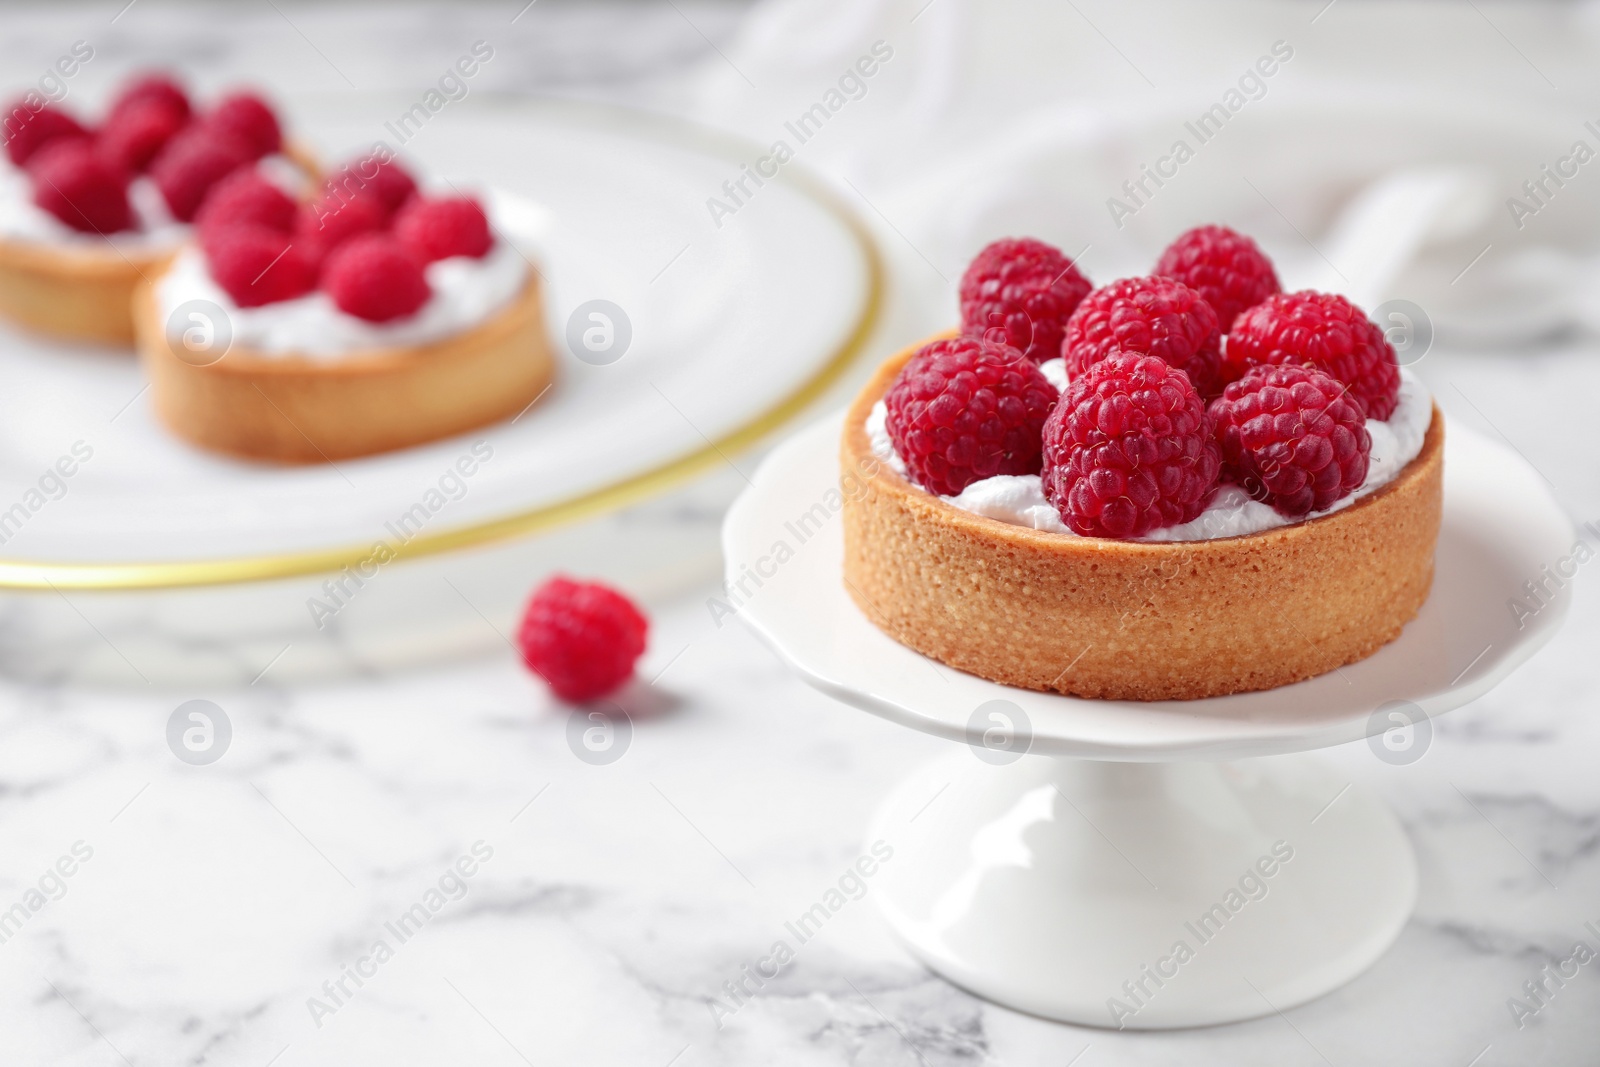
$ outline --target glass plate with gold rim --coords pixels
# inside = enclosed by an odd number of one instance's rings
[[[739,181],[763,150],[696,127],[612,108],[471,98],[438,115],[398,148],[422,173],[514,193],[549,213],[537,256],[549,283],[545,316],[560,359],[558,384],[516,422],[385,455],[310,467],[280,467],[211,456],[172,437],[157,420],[136,363],[123,353],[73,349],[7,330],[0,357],[8,387],[0,396],[0,517],[0,589],[156,589],[332,572],[366,558],[379,540],[408,557],[481,545],[582,519],[652,495],[726,459],[783,423],[828,386],[852,359],[875,315],[880,285],[876,252],[854,216],[792,162],[759,186],[747,178],[734,212],[711,212],[708,202],[734,203],[723,183]],[[398,144],[383,101],[367,99],[291,115],[328,160],[340,160],[379,139]],[[620,357],[576,356],[566,340],[575,313],[581,328],[625,329],[632,335]],[[493,453],[459,489],[448,472],[483,441]],[[621,311],[608,326],[583,314],[602,299]],[[417,523],[417,503],[436,504],[441,477],[446,501]],[[77,462],[69,478],[48,474],[76,449]]]
[[[0,326],[0,613],[0,674],[127,684],[220,684],[333,676],[504,649],[516,614],[534,582],[555,569],[610,579],[647,598],[716,573],[715,516],[726,502],[743,479],[733,461],[828,393],[850,367],[877,319],[883,281],[877,251],[857,217],[793,160],[759,186],[748,178],[733,213],[708,210],[765,150],[698,127],[616,108],[474,96],[448,106],[399,147],[420,172],[515,195],[547,212],[537,258],[548,283],[545,319],[560,362],[556,388],[524,416],[461,437],[334,466],[276,467],[208,455],[172,437],[157,420],[131,354],[59,346]],[[412,101],[348,96],[285,105],[325,161],[338,161],[394,134],[384,123]],[[597,299],[621,309],[632,337],[618,359],[579,357],[567,342],[569,319]],[[462,479],[450,473],[486,442],[493,454]],[[596,322],[579,313],[578,343]],[[397,558],[374,564],[379,543]]]

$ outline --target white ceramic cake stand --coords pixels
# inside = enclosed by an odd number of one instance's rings
[[[1575,546],[1573,527],[1526,463],[1506,448],[1454,425],[1447,436],[1444,519],[1432,596],[1398,640],[1364,661],[1294,686],[1219,699],[1154,703],[1081,700],[1000,686],[940,664],[894,642],[863,617],[842,586],[837,417],[806,428],[771,455],[729,514],[724,529],[729,604],[805,681],[842,702],[965,745],[896,788],[873,821],[868,839],[893,848],[871,882],[892,928],[928,967],[977,994],[1022,1011],[1078,1024],[1164,1029],[1241,1020],[1304,1003],[1349,981],[1384,953],[1408,919],[1418,890],[1416,861],[1400,824],[1379,801],[1305,757],[1221,762],[1300,752],[1367,738],[1378,758],[1401,764],[1425,752],[1431,717],[1484,695],[1554,634],[1567,605],[1555,581],[1543,607],[1523,585],[1559,571]],[[1511,598],[1522,598],[1534,613],[1511,611]],[[1306,640],[1286,626],[1284,644]]]

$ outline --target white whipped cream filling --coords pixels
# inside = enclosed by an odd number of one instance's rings
[[[523,288],[537,244],[548,226],[548,212],[539,205],[496,190],[485,197],[485,208],[497,240],[484,258],[452,257],[429,264],[424,272],[432,291],[430,298],[412,315],[385,323],[370,322],[340,311],[327,293],[319,290],[298,298],[250,308],[239,308],[211,276],[203,253],[196,247],[185,248],[156,286],[156,297],[173,343],[182,343],[182,333],[191,324],[173,311],[190,300],[208,300],[224,310],[232,330],[232,343],[266,356],[298,356],[329,362],[365,349],[426,344],[469,330],[505,306]]]
[[[1152,542],[1198,541],[1245,535],[1331,514],[1388,484],[1420,453],[1432,418],[1432,397],[1416,377],[1402,367],[1398,405],[1388,421],[1368,419],[1365,425],[1371,437],[1368,475],[1362,486],[1324,511],[1314,512],[1301,519],[1287,519],[1267,504],[1250,498],[1240,486],[1221,485],[1208,508],[1189,523],[1154,530],[1137,540]],[[1010,524],[1077,537],[1044,495],[1040,475],[1001,475],[971,483],[960,494],[941,498],[954,507]],[[894,450],[887,428],[887,406],[881,398],[869,413],[865,425],[874,455],[901,476],[907,476],[906,466]],[[1063,360],[1057,359],[1039,365],[1042,372],[1059,389],[1065,390],[1066,376]]]
[[[155,182],[145,174],[134,178],[128,186],[128,198],[137,228],[106,235],[75,229],[35,203],[31,181],[25,171],[12,166],[0,166],[0,237],[20,241],[85,246],[107,243],[123,252],[150,252],[175,248],[188,238],[192,227],[173,218]],[[270,155],[257,163],[262,173],[292,195],[298,195],[309,179],[291,160],[281,155]]]

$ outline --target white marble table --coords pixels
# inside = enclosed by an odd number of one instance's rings
[[[711,1064],[1293,1064],[1577,1067],[1600,1059],[1600,963],[1585,966],[1520,1030],[1506,1002],[1581,939],[1600,948],[1600,831],[1599,602],[1586,567],[1570,624],[1554,644],[1493,694],[1441,721],[1427,756],[1410,767],[1387,766],[1359,744],[1326,755],[1400,812],[1423,869],[1420,907],[1392,953],[1341,992],[1282,1016],[1202,1031],[1139,1035],[1059,1026],[986,1005],[930,975],[890,940],[869,899],[846,900],[804,944],[786,926],[832,891],[860,854],[868,815],[894,782],[945,745],[846,709],[801,686],[733,620],[718,626],[705,605],[711,586],[659,605],[641,683],[626,697],[638,720],[623,757],[604,767],[580,761],[567,742],[567,719],[511,656],[424,673],[361,676],[337,685],[282,688],[268,675],[238,690],[134,692],[0,682],[0,1061],[25,1065],[618,1064],[659,1067]],[[179,58],[205,72],[335,78],[298,36],[339,41],[338,27],[370,26],[367,48],[338,44],[331,58],[357,80],[402,87],[433,69],[427,42],[511,18],[517,5],[455,19],[441,10],[357,8],[240,15],[178,16],[144,2],[104,30],[106,70],[134,55]],[[1452,416],[1505,434],[1545,472],[1577,519],[1600,519],[1600,454],[1592,443],[1600,370],[1593,344],[1566,344],[1503,358],[1437,351],[1419,367]],[[506,90],[546,88],[585,40],[620,71],[609,83],[585,66],[584,91],[638,96],[652,69],[704,55],[705,41],[671,8],[604,7],[585,15],[544,2],[515,31],[532,61],[498,67]],[[165,725],[175,706],[194,697],[215,701],[230,717],[234,740],[218,763],[192,767],[168,750]],[[6,17],[4,69],[19,72],[110,6]],[[732,24],[733,8],[683,5],[709,33]],[[794,951],[775,978],[750,980],[781,939]],[[40,906],[7,933],[6,912],[17,901]],[[559,50],[541,36],[555,27],[571,34]],[[715,516],[680,515],[713,533]]]
[[[1600,987],[1587,967],[1519,1033],[1505,1004],[1550,959],[1565,957],[1600,913],[1592,655],[1600,620],[1589,595],[1558,642],[1493,695],[1442,721],[1430,752],[1412,767],[1387,767],[1361,744],[1327,754],[1350,776],[1385,796],[1401,814],[1422,860],[1421,905],[1393,952],[1341,992],[1284,1016],[1210,1030],[1153,1035],[1082,1030],[1032,1019],[978,1001],[925,972],[888,938],[869,898],[848,902],[803,945],[786,926],[824,896],[859,855],[867,816],[892,783],[944,745],[844,708],[799,685],[736,623],[713,624],[702,592],[660,608],[643,686],[627,699],[639,714],[627,752],[606,767],[580,762],[566,743],[567,712],[553,706],[509,654],[458,669],[285,691],[270,682],[232,692],[119,695],[57,687],[4,691],[0,726],[0,907],[15,901],[80,840],[94,852],[0,949],[0,1037],[10,1063],[421,1064],[449,1063],[826,1064],[1092,1063],[1460,1064],[1563,1064],[1587,1063],[1600,1025]],[[217,701],[232,719],[234,742],[217,764],[189,767],[167,749],[164,724],[175,705],[198,695]],[[493,852],[421,928],[393,927],[477,841]],[[324,990],[382,942],[394,953],[344,994]],[[795,958],[759,988],[744,978],[784,940]],[[743,980],[754,997],[740,1006],[723,985]]]

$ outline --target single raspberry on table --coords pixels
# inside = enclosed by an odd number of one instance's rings
[[[484,209],[476,199],[465,197],[433,199],[417,196],[411,198],[394,217],[393,230],[395,237],[424,263],[455,256],[484,257],[493,245],[493,239]]]
[[[174,218],[186,222],[192,220],[209,191],[223,178],[254,158],[249,147],[235,137],[199,126],[191,126],[172,138],[155,158],[150,173]]]
[[[1221,458],[1202,399],[1184,372],[1157,357],[1134,352],[1118,352],[1105,356],[1072,381],[1043,431],[1043,490],[1069,527],[1081,535],[1125,539],[1139,537],[1155,529],[1192,521],[1208,506],[1218,482]]]
[[[423,305],[432,292],[417,259],[389,234],[368,234],[353,238],[331,252],[324,267],[323,286],[338,307],[347,313],[369,321],[384,322],[411,314]]]
[[[383,159],[374,154],[347,163],[325,180],[324,187],[329,194],[343,200],[369,195],[375,198],[388,215],[399,209],[417,190],[416,182],[409,172],[394,158]]]
[[[1086,295],[1066,324],[1061,352],[1070,378],[1076,378],[1105,356],[1118,352],[1135,352],[1154,356],[1183,371],[1204,398],[1216,395],[1224,384],[1220,376],[1220,331],[1216,312],[1195,290],[1173,279],[1153,276],[1117,280]]]
[[[1273,265],[1251,238],[1221,225],[1203,225],[1181,235],[1161,254],[1153,273],[1182,282],[1201,295],[1216,312],[1222,332],[1228,333],[1239,313],[1282,290]]]
[[[240,90],[225,97],[201,120],[204,126],[216,132],[234,137],[249,147],[253,159],[277,152],[282,145],[281,127],[273,109],[256,94]]]
[[[48,105],[35,109],[25,99],[14,104],[6,114],[3,125],[7,156],[14,165],[23,166],[44,145],[61,138],[87,138],[90,134],[77,120],[63,110]]]
[[[287,233],[293,229],[298,209],[294,200],[278,186],[253,168],[241,168],[219,181],[206,197],[194,220],[203,234],[212,229],[248,223]]]
[[[961,337],[931,342],[915,354],[902,369],[886,394],[887,428],[894,447],[915,482],[928,491],[943,496],[959,494],[970,483],[997,475],[1038,474],[1042,428],[1058,398],[1058,391],[1020,350],[982,338]]]
[[[110,117],[98,133],[96,140],[98,150],[109,163],[128,173],[137,173],[145,170],[164,146],[185,126],[186,119],[168,103],[160,99],[152,97],[134,103]]]
[[[1227,345],[1224,372],[1229,381],[1239,378],[1254,364],[1310,364],[1345,384],[1367,418],[1387,421],[1398,403],[1400,373],[1394,350],[1379,327],[1349,300],[1334,294],[1304,291],[1275,295],[1243,313],[1236,322]]]
[[[149,72],[135,77],[126,83],[112,103],[107,119],[114,121],[126,111],[137,105],[152,101],[158,102],[176,113],[179,119],[186,121],[191,113],[190,101],[182,87],[171,76],[158,72]]]
[[[981,338],[991,330],[1001,330],[1004,336],[994,338],[1019,349],[1035,363],[1058,358],[1063,328],[1074,310],[1092,288],[1069,257],[1044,242],[1029,238],[1007,238],[990,243],[975,257],[963,275],[960,286],[961,332]]]
[[[1371,442],[1360,407],[1347,393],[1345,385],[1316,368],[1300,365],[1255,365],[1209,406],[1224,462],[1224,479],[1243,485],[1253,498],[1267,502],[1286,517],[1297,518],[1329,507],[1361,486],[1367,476]]]
[[[302,206],[294,223],[295,230],[300,235],[318,240],[330,250],[357,236],[382,231],[387,223],[387,212],[374,195],[366,192],[344,200],[330,193],[317,200]]]
[[[239,307],[253,307],[295,298],[315,290],[320,266],[316,249],[295,241],[284,231],[249,222],[215,226],[206,233],[203,242],[211,275]]]
[[[123,175],[100,159],[87,139],[71,138],[49,143],[34,155],[28,168],[36,204],[76,230],[106,234],[132,228],[134,220],[126,192]]]
[[[628,597],[602,584],[556,576],[539,587],[529,601],[519,629],[518,642],[525,664],[543,679],[560,698],[573,704],[595,699],[616,690],[632,676],[636,662],[645,650],[649,624],[647,618]]]

